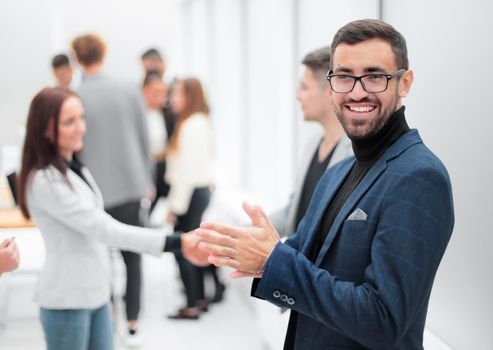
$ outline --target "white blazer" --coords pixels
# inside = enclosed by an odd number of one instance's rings
[[[295,187],[294,191],[290,197],[288,204],[279,210],[270,215],[269,218],[272,222],[274,226],[281,236],[288,236],[294,233],[296,229],[296,217],[304,183],[311,161],[315,152],[318,152],[320,141],[318,138],[313,138],[303,154],[304,155],[299,168],[300,169],[296,177]],[[336,145],[331,158],[327,167],[327,169],[347,157],[353,154],[352,145],[350,139],[345,135],[343,135]]]
[[[110,300],[111,266],[109,246],[136,252],[148,252],[158,256],[163,250],[166,237],[165,232],[126,225],[117,221],[103,210],[103,200],[99,189],[86,167],[81,170],[92,188],[71,170],[67,169],[66,179],[53,165],[48,167],[34,172],[26,193],[27,208],[42,234],[46,249],[46,261],[39,278],[35,294],[35,299],[41,307],[49,309],[83,309],[100,307]]]

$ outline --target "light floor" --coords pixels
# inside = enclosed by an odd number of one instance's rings
[[[263,345],[255,320],[254,309],[245,284],[227,281],[228,285],[223,303],[212,306],[207,314],[197,321],[175,320],[167,320],[165,315],[174,311],[183,304],[184,298],[180,292],[180,284],[173,256],[166,254],[160,258],[144,257],[144,279],[143,302],[141,314],[141,327],[143,335],[143,342],[140,348],[148,350],[159,349],[179,350],[184,349],[268,349]],[[42,332],[37,316],[37,307],[31,300],[36,276],[10,276],[8,282],[7,326],[0,330],[0,350],[30,350],[45,349]],[[127,349],[120,334],[124,331],[123,313],[119,311],[116,324],[115,350]],[[116,278],[117,289],[122,289],[123,279]],[[209,282],[205,289],[210,291],[213,287]],[[117,309],[121,310],[121,303]]]

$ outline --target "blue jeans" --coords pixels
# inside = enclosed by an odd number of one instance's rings
[[[75,309],[57,310],[40,308],[40,317],[47,345],[47,350],[113,350],[113,334],[112,323],[109,304],[106,304],[96,309]]]

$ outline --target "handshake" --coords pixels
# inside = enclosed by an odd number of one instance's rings
[[[197,229],[182,235],[182,254],[193,264],[201,266],[211,264],[233,268],[235,271],[230,274],[230,278],[251,277],[261,277],[265,265],[271,253],[280,240],[279,235],[267,217],[263,209],[258,206],[251,206],[244,201],[243,209],[251,220],[251,227],[238,227],[215,223],[205,222]]]

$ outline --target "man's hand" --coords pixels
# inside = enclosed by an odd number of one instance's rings
[[[246,201],[243,205],[243,209],[250,218],[252,223],[251,227],[245,228],[206,222],[201,224],[201,228],[196,230],[196,234],[204,241],[199,243],[199,247],[210,253],[209,262],[217,266],[224,266],[231,267],[237,270],[230,275],[234,278],[245,277],[260,277],[265,263],[270,254],[280,239],[279,235],[267,217],[262,208],[258,206],[250,206]]]
[[[17,246],[13,239],[5,239],[0,245],[0,275],[5,272],[9,272],[17,268],[19,264],[19,254]]]
[[[201,239],[195,235],[194,231],[190,231],[192,232],[185,233],[181,235],[181,244],[182,252],[183,256],[193,264],[199,266],[205,266],[209,265],[208,258],[209,254],[205,251],[201,250],[198,246]]]

